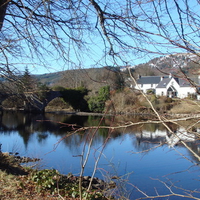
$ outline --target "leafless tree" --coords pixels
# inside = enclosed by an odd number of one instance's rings
[[[63,58],[67,62],[73,63],[77,66],[83,66],[82,62],[86,55],[93,60],[93,64],[101,64],[112,63],[113,65],[132,64],[135,59],[147,57],[151,58],[156,55],[162,55],[179,52],[189,52],[195,55],[199,56],[199,46],[198,42],[199,30],[199,15],[198,13],[199,1],[188,2],[188,0],[184,0],[178,1],[174,0],[166,1],[167,0],[134,1],[128,0],[124,1],[114,0],[110,1],[88,0],[80,1],[76,0],[58,1],[52,1],[48,0],[40,1],[23,0],[18,1],[10,0],[2,0],[0,6],[1,12],[0,19],[1,41],[2,67],[11,66],[12,61],[10,56],[23,60],[28,60],[27,55],[32,65],[40,65],[52,56],[55,60]],[[95,50],[100,55],[95,58],[91,52]]]
[[[113,65],[111,66],[133,65],[138,58],[142,62],[159,55],[166,55],[176,53],[189,53],[196,57],[192,57],[196,63],[200,54],[200,46],[199,42],[200,28],[200,17],[199,13],[200,3],[198,0],[188,1],[190,0],[123,0],[125,1],[117,0],[60,0],[56,1],[48,0],[1,0],[0,5],[0,75],[12,78],[11,74],[17,69],[19,65],[26,65],[40,67],[43,65],[48,67],[53,60],[59,63],[61,59],[63,66],[67,65],[83,67],[86,59],[90,59],[93,65],[102,66]],[[157,117],[158,121],[162,123],[171,131],[166,123],[166,119],[159,115],[152,105],[151,105]],[[199,158],[199,155],[194,155]]]

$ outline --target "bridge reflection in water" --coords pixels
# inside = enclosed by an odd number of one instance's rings
[[[155,187],[160,194],[166,194],[169,192],[163,184],[150,178],[155,178],[165,182],[169,185],[173,183],[177,186],[190,190],[199,189],[199,161],[184,146],[180,141],[184,141],[196,154],[200,155],[199,146],[198,141],[195,141],[195,133],[188,133],[183,129],[179,129],[175,126],[171,125],[171,129],[177,134],[169,134],[167,130],[160,124],[143,124],[122,129],[111,130],[104,128],[99,129],[94,137],[88,162],[86,166],[84,175],[91,175],[94,167],[95,162],[106,142],[106,145],[98,165],[98,169],[95,176],[102,178],[116,175],[126,179],[127,184],[125,189],[132,191],[130,199],[135,199],[142,196],[131,185],[135,185],[150,195],[156,195]],[[41,114],[25,114],[22,112],[3,112],[0,119],[0,143],[2,143],[2,151],[17,152],[24,156],[34,157],[38,157],[42,159],[39,164],[39,168],[53,168],[57,169],[62,173],[67,173],[71,172],[77,176],[80,172],[80,157],[84,147],[88,148],[89,142],[89,138],[93,136],[94,130],[88,130],[82,131],[76,134],[70,135],[77,128],[85,126],[86,127],[97,126],[102,117],[88,116],[62,115],[49,113]],[[114,123],[118,124],[126,120],[117,116],[114,120],[113,117],[106,117],[102,122],[102,126],[109,126]],[[182,191],[175,189],[176,192],[185,193]],[[137,121],[141,119],[136,118],[131,121]],[[193,193],[192,195],[200,197],[200,195]],[[176,198],[170,197],[170,199],[178,199]],[[198,132],[198,128],[194,131]]]

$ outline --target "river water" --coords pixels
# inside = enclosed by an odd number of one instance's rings
[[[76,175],[80,175],[81,165],[81,158],[86,159],[89,151],[88,160],[84,171],[84,175],[91,176],[93,172],[95,164],[99,158],[95,176],[108,181],[113,177],[119,177],[115,181],[118,185],[119,191],[114,191],[115,195],[121,199],[136,199],[147,195],[151,196],[172,194],[172,192],[183,195],[191,195],[200,198],[199,169],[198,160],[182,145],[174,139],[161,124],[142,124],[114,129],[110,127],[126,125],[131,121],[136,123],[142,120],[138,117],[131,117],[127,118],[122,116],[108,117],[104,118],[95,116],[80,116],[48,113],[44,114],[26,114],[19,112],[3,112],[0,118],[0,140],[3,152],[17,152],[22,156],[36,157],[41,159],[35,167],[40,169],[47,168],[53,168],[58,170],[64,174],[72,173]],[[179,135],[194,152],[200,155],[199,141],[195,141],[194,135],[188,134]],[[178,134],[185,132],[175,126],[169,125]],[[174,196],[159,198],[157,199],[182,199],[182,197]],[[88,127],[77,132],[77,128]],[[96,130],[97,126],[103,127]],[[144,193],[139,192],[138,189]],[[91,137],[92,141],[90,146]]]

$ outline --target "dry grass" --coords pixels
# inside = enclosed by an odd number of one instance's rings
[[[133,113],[139,106],[140,108],[140,102],[139,102],[137,94],[129,89],[126,88],[124,91],[120,92],[113,92],[111,96],[111,100],[107,102],[106,103],[106,110],[108,110],[112,112],[121,113]]]
[[[47,173],[37,176],[43,171],[32,170],[34,169],[23,168],[15,161],[12,156],[7,155],[0,152],[0,200],[6,200],[10,199],[15,200],[47,200],[45,199],[52,200],[69,200],[73,199],[74,200],[79,199],[78,192],[79,192],[77,184],[78,183],[68,182],[63,178],[66,176],[61,177],[57,183],[53,182],[52,184],[52,180],[56,180],[51,176],[50,169],[49,173],[45,171]],[[109,198],[103,197],[103,192],[99,199],[99,194],[93,191],[92,197],[86,199],[94,199],[93,197],[97,196],[99,200],[106,200]],[[73,192],[76,192],[76,197],[73,196]]]
[[[15,197],[16,191],[17,193],[16,189],[18,185],[18,182],[14,175],[8,174],[6,172],[0,171],[0,199],[4,199],[5,195],[7,197],[11,197],[9,196],[14,195]]]
[[[34,183],[27,178],[29,177],[25,175],[21,176],[21,175],[18,176],[14,175],[5,173],[7,172],[0,171],[0,199],[2,200],[6,200],[10,199],[15,200],[39,200],[43,200],[47,199],[52,200],[56,200],[60,199],[57,194],[54,196],[48,193],[44,194],[41,194],[37,193],[35,183]]]
[[[200,113],[200,103],[196,101],[185,99],[183,100],[181,100],[178,105],[173,106],[173,108],[169,111],[170,113],[181,114],[196,114]]]
[[[111,101],[107,102],[106,101],[106,106],[107,110],[111,112],[115,111],[117,113],[129,113],[140,112],[142,113],[141,109],[147,108],[146,109],[148,110],[145,111],[149,112],[150,106],[144,96],[136,92],[126,88],[124,91],[120,92],[113,92],[111,95]],[[194,100],[186,99],[173,99],[165,97],[155,97],[157,96],[150,94],[152,95],[147,95],[148,98],[151,102],[155,109],[159,112],[165,112],[177,114],[196,114],[200,113],[200,102]]]
[[[46,112],[51,111],[73,111],[73,108],[67,103],[63,100],[63,98],[58,97],[49,102],[45,109]]]
[[[34,200],[36,199],[38,200],[51,199],[49,200],[60,199],[58,198],[53,197],[47,193],[42,195],[37,193],[36,187],[37,187],[35,183],[31,181],[30,180],[28,170],[23,168],[17,163],[14,160],[12,156],[9,156],[0,152],[0,199],[2,200],[6,200],[11,199],[16,200],[20,199],[21,200]],[[48,194],[49,198],[46,198]]]

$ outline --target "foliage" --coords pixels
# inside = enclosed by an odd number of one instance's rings
[[[45,170],[35,171],[31,174],[31,179],[37,184],[37,188],[38,192],[42,192],[43,191],[48,190],[53,194],[54,194],[59,191],[59,193],[63,194],[64,196],[68,196],[74,198],[79,198],[79,191],[78,184],[76,183],[70,182],[70,181],[66,179],[66,177],[61,175],[58,171],[54,169],[51,170],[47,169],[43,169]],[[102,192],[96,191],[88,191],[84,188],[82,188],[83,190],[82,197],[85,198],[87,197],[88,200],[99,199],[106,199],[103,194]]]
[[[40,82],[37,84],[37,94],[40,100],[43,101],[47,98],[47,95],[50,90],[50,89],[47,85]]]
[[[103,112],[104,108],[105,102],[97,96],[98,97],[91,97],[88,101],[89,110],[92,112],[99,112],[99,113]]]
[[[65,102],[63,98],[59,97],[58,97],[54,99],[48,103],[48,107],[50,107],[60,109],[70,109],[68,108],[72,109],[70,105],[68,104],[70,103]]]
[[[59,92],[64,91],[65,91],[65,88],[61,86],[55,86],[51,89],[54,91],[61,91]]]
[[[115,88],[113,88],[119,91],[123,90],[125,86],[125,80],[124,76],[120,73],[117,73],[115,83]]]
[[[109,99],[110,95],[110,87],[108,86],[103,86],[105,87],[101,87],[99,90],[98,96],[99,98],[100,99],[105,102],[105,101]]]
[[[165,103],[172,103],[173,101],[173,99],[168,97],[160,97],[160,99],[163,99]]]
[[[13,108],[18,109],[24,107],[24,98],[21,96],[11,96],[9,97],[2,102],[3,109],[4,108]]]
[[[112,67],[112,69],[111,69],[107,67],[102,67],[104,68],[92,68],[86,69],[68,70],[61,72],[55,73],[51,73],[52,79],[50,80],[45,79],[43,75],[38,75],[38,79],[42,82],[44,82],[52,85],[54,90],[61,91],[61,89],[58,89],[58,85],[62,86],[63,90],[65,88],[74,88],[78,89],[79,87],[86,88],[93,93],[98,92],[99,89],[104,86],[109,85],[111,90],[116,90],[124,87],[124,79],[123,75],[117,67]],[[53,74],[55,77],[58,73],[61,74],[57,79],[53,79]]]
[[[150,99],[151,102],[154,106],[158,104],[158,97],[154,94],[150,93],[150,95],[148,95]]]
[[[136,91],[134,91],[129,88],[124,88],[124,90],[123,91],[113,92],[113,90],[110,97],[111,101],[112,102],[107,101],[106,104],[106,110],[107,110],[112,113],[139,113],[142,111],[139,109],[143,109],[146,108],[146,111],[151,110],[149,110],[150,106],[145,99],[143,95],[140,94]],[[177,99],[173,99],[168,97],[162,96],[155,96],[155,94],[148,94],[147,96],[148,98],[154,106],[157,111],[162,112],[170,112],[172,108],[176,106],[179,100]],[[108,104],[112,104],[111,106]],[[181,101],[185,101],[183,100],[181,100]],[[179,113],[181,112],[180,110]]]
[[[107,84],[109,84],[111,89],[114,90],[121,90],[123,89],[125,85],[125,81],[124,74],[120,71],[120,67],[116,67],[116,66],[114,67],[108,66],[104,68],[108,71],[107,80],[106,79]],[[110,85],[109,83],[108,79],[109,81],[110,79]]]
[[[105,106],[105,102],[109,99],[110,95],[110,87],[108,86],[104,86],[99,89],[98,96],[94,96],[89,99],[88,102],[89,110],[93,112],[100,112],[100,113],[104,111]]]
[[[20,93],[33,91],[35,85],[35,81],[36,81],[31,75],[27,67],[26,66],[24,73],[18,82],[19,83],[18,85],[18,89]]]
[[[153,89],[148,89],[147,92],[147,94],[155,94],[155,90]]]
[[[32,199],[60,199],[61,197],[64,199],[79,198],[78,182],[70,180],[71,174],[67,175],[61,175],[57,170],[53,169],[34,170],[30,168],[24,168],[15,160],[13,155],[8,155],[0,152],[0,195],[0,199],[19,199],[23,200]],[[87,197],[88,200],[99,199],[103,200],[104,199],[106,200],[108,198],[105,198],[103,192],[97,190],[93,190],[87,191],[86,188],[83,188],[83,197]],[[18,176],[22,174],[24,176]]]
[[[47,189],[51,191],[53,193],[57,190],[58,186],[57,184],[59,180],[60,176],[59,172],[57,170],[53,169],[51,170],[45,169],[43,170],[34,172],[32,175],[32,180],[37,183],[39,193],[41,190],[45,190]]]
[[[56,86],[52,88],[54,89],[52,90],[56,91],[60,91],[60,92],[62,96],[62,101],[66,103],[65,104],[72,106],[74,110],[87,111],[88,109],[87,103],[85,99],[84,100],[84,96],[88,94],[88,90],[84,87],[79,87],[75,89],[69,88],[65,88],[62,86]],[[59,104],[62,102],[59,103],[57,98],[57,100],[56,101],[52,101],[50,105],[49,103],[49,106],[55,106],[54,103],[57,104]],[[64,105],[63,102],[62,104]]]

